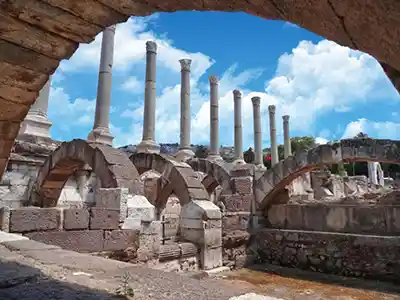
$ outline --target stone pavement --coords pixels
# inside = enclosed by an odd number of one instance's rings
[[[281,283],[276,282],[267,289],[248,280],[230,275],[226,279],[216,278],[195,279],[183,274],[169,273],[91,255],[78,253],[61,249],[56,246],[48,245],[25,239],[19,239],[15,235],[0,240],[0,299],[9,299],[14,300],[25,299],[29,300],[68,299],[116,299],[115,291],[123,282],[120,276],[129,275],[128,283],[135,293],[134,298],[122,298],[127,299],[143,300],[147,299],[178,300],[188,299],[195,300],[226,300],[243,295],[248,294],[244,297],[232,299],[267,299],[250,293],[273,296],[278,298],[303,300],[307,299],[400,299],[396,296],[380,296],[376,298],[376,294],[367,291],[364,295],[371,295],[369,298],[346,297],[346,291],[340,293],[340,297],[336,295],[319,298],[309,293],[298,293],[298,283],[296,288],[285,282]],[[266,282],[273,277],[265,274]]]

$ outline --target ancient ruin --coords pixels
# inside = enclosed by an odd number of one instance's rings
[[[196,10],[243,11],[266,18],[288,20],[346,46],[367,52],[377,58],[396,88],[400,89],[399,35],[393,28],[398,28],[400,5],[395,1],[369,5],[350,1],[292,1],[291,5],[269,1],[236,1],[232,3],[221,1],[94,1],[9,1],[0,6],[2,18],[0,26],[2,78],[0,104],[0,167],[2,175],[0,189],[0,229],[36,241],[74,251],[108,257],[157,269],[179,271],[212,270],[224,267],[239,268],[257,261],[343,275],[400,281],[400,272],[396,263],[400,258],[398,186],[386,184],[379,163],[400,164],[400,141],[367,139],[352,139],[319,146],[304,152],[292,153],[289,128],[289,116],[283,116],[284,146],[284,160],[279,159],[276,131],[275,106],[269,105],[269,115],[272,168],[266,169],[263,163],[261,124],[260,98],[253,96],[255,163],[245,163],[243,158],[241,92],[233,90],[235,130],[234,140],[235,160],[231,163],[223,162],[219,147],[219,105],[218,76],[210,75],[210,144],[208,158],[196,158],[190,146],[190,59],[179,60],[182,74],[181,97],[180,149],[175,156],[161,154],[155,136],[157,44],[151,40],[147,42],[143,134],[136,153],[130,155],[111,146],[113,138],[109,130],[110,99],[115,25],[131,15],[147,15],[157,11]],[[56,69],[61,59],[69,58],[81,43],[88,43],[102,30],[103,36],[94,125],[86,140],[56,141],[51,139],[47,111],[51,75]],[[369,178],[361,176],[335,175],[323,170],[324,166],[355,162],[368,162]]]

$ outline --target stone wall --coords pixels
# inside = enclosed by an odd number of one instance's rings
[[[268,210],[267,227],[271,228],[303,230],[351,233],[373,234],[384,235],[400,235],[400,206],[396,205],[337,205],[331,204],[327,205],[321,204],[299,205],[274,205]]]
[[[348,276],[362,277],[379,280],[388,280],[400,283],[400,270],[398,262],[400,261],[400,236],[374,236],[338,233],[269,229],[263,229],[254,236],[254,243],[257,250],[258,260],[278,265],[298,268],[327,273],[331,273]]]

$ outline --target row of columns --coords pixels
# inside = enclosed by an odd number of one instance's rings
[[[112,71],[114,51],[115,24],[104,30],[102,39],[96,105],[94,125],[88,136],[88,140],[111,145],[113,140],[109,127],[109,121],[111,101]],[[155,141],[156,101],[156,78],[157,44],[150,40],[146,44],[146,78],[144,98],[144,112],[142,140],[137,147],[138,152],[159,153],[160,147]],[[191,59],[181,59],[181,110],[180,133],[180,145],[177,157],[183,161],[194,156],[190,141],[190,123],[191,118],[190,109],[190,75]],[[24,123],[21,128],[20,134],[40,136],[50,138],[50,129],[51,123],[47,119],[47,111],[50,88],[50,79],[42,89],[37,100],[32,106]],[[218,79],[217,75],[210,75],[209,79],[210,87],[210,140],[209,159],[221,159],[219,151],[219,103]],[[238,90],[233,90],[234,104],[234,135],[235,163],[244,164],[243,153],[242,114],[242,93]],[[252,97],[254,120],[254,133],[255,165],[262,165],[262,140],[260,106],[260,97]],[[276,137],[275,106],[271,105],[269,109],[272,165],[276,164],[278,160]],[[289,131],[289,116],[283,116],[284,126],[285,157],[291,155]]]

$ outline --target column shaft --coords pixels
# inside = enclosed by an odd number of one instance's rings
[[[180,149],[176,156],[180,160],[185,161],[190,158],[194,156],[194,152],[191,150],[190,139],[191,122],[190,117],[190,73],[191,59],[182,59],[179,61],[181,65],[181,97],[180,134]]]
[[[114,51],[114,39],[116,26],[113,25],[108,27],[104,30],[102,38],[101,53],[99,71],[96,105],[94,126],[92,131],[89,135],[88,139],[97,142],[111,145],[113,138],[110,133],[109,126],[111,99],[112,77],[112,71]]]
[[[254,133],[254,147],[255,157],[254,164],[257,165],[263,165],[263,160],[262,162],[263,157],[262,152],[262,140],[261,123],[260,102],[260,97],[257,96],[253,97],[252,96],[253,110]]]
[[[210,88],[210,146],[208,158],[220,158],[219,147],[219,105],[218,78],[216,75],[209,76]]]
[[[158,153],[160,148],[158,144],[156,144],[155,139],[155,130],[156,108],[156,70],[157,48],[157,44],[151,40],[146,43],[146,81],[145,85],[144,106],[143,134],[141,143],[137,147],[137,152],[153,152]]]
[[[234,142],[235,158],[235,162],[238,163],[244,163],[243,156],[243,147],[242,126],[242,95],[240,91],[236,90],[233,91],[234,99]]]
[[[286,158],[292,155],[291,148],[290,134],[289,127],[289,115],[285,115],[281,118],[283,118],[283,123],[284,141],[284,158]]]
[[[274,105],[271,105],[268,107],[269,111],[270,131],[271,154],[271,166],[273,166],[279,162],[278,151],[277,145],[276,128],[275,111],[276,109]]]

